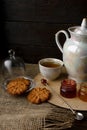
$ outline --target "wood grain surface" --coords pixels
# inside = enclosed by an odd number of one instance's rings
[[[25,61],[25,62],[32,63],[37,63],[39,59],[46,57],[54,57],[62,59],[62,55],[55,42],[55,33],[60,30],[63,29],[67,30],[68,27],[76,25],[80,25],[81,22],[83,18],[87,16],[87,7],[86,9],[87,1],[85,0],[76,0],[78,1],[72,0],[38,0],[40,1],[34,0],[0,0],[0,14],[1,18],[0,25],[0,30],[1,34],[0,38],[3,47],[0,50],[0,57],[3,58],[7,56],[7,53],[8,49],[12,49],[11,48],[15,50],[17,55],[22,57]],[[61,36],[60,41],[61,39],[61,44],[63,45],[65,38]]]

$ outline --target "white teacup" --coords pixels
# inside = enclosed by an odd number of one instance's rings
[[[63,65],[63,61],[60,60],[55,58],[43,58],[45,59],[41,59],[39,62],[39,68],[40,72],[46,79],[50,80],[54,80],[58,78],[60,76]]]

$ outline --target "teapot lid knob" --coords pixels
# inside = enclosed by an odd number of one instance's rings
[[[81,25],[81,29],[86,29],[87,27],[87,18],[83,18]]]

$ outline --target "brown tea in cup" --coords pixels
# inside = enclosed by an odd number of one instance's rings
[[[51,67],[56,68],[54,67],[59,67],[62,66],[58,63],[54,62],[47,61],[49,62],[45,61],[47,62],[43,62],[42,65],[46,67]]]

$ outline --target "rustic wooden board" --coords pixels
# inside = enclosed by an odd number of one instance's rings
[[[57,94],[58,93],[60,96],[60,89],[61,81],[65,78],[66,78],[68,77],[64,74],[62,74],[61,77],[60,76],[57,80],[53,81],[49,81],[49,84],[50,88],[48,86],[47,88],[51,91],[52,95],[51,99],[48,101],[48,102],[53,104],[64,108],[68,108],[68,106],[63,102],[65,101],[61,100],[61,98],[54,93],[55,90]],[[78,110],[87,111],[87,102],[85,102],[79,99],[77,95],[75,98],[70,98],[72,99],[68,98],[64,98],[64,100],[68,102],[74,110]],[[41,83],[41,79],[44,77],[39,73],[40,74],[36,75],[35,80],[37,85],[36,86],[44,87]],[[77,91],[79,88],[79,83],[77,86]],[[51,89],[50,90],[51,87],[53,88]]]
[[[83,14],[85,17],[87,14],[87,7],[86,9],[87,1],[85,0],[83,3],[83,0],[76,0],[78,1],[70,0],[39,0],[40,1],[34,0],[31,1],[27,0],[9,0],[4,0],[0,5],[4,5],[3,6],[5,14],[5,19],[10,20],[15,20],[20,22],[21,21],[27,21],[48,22],[66,23],[79,23],[82,18],[83,18]]]

